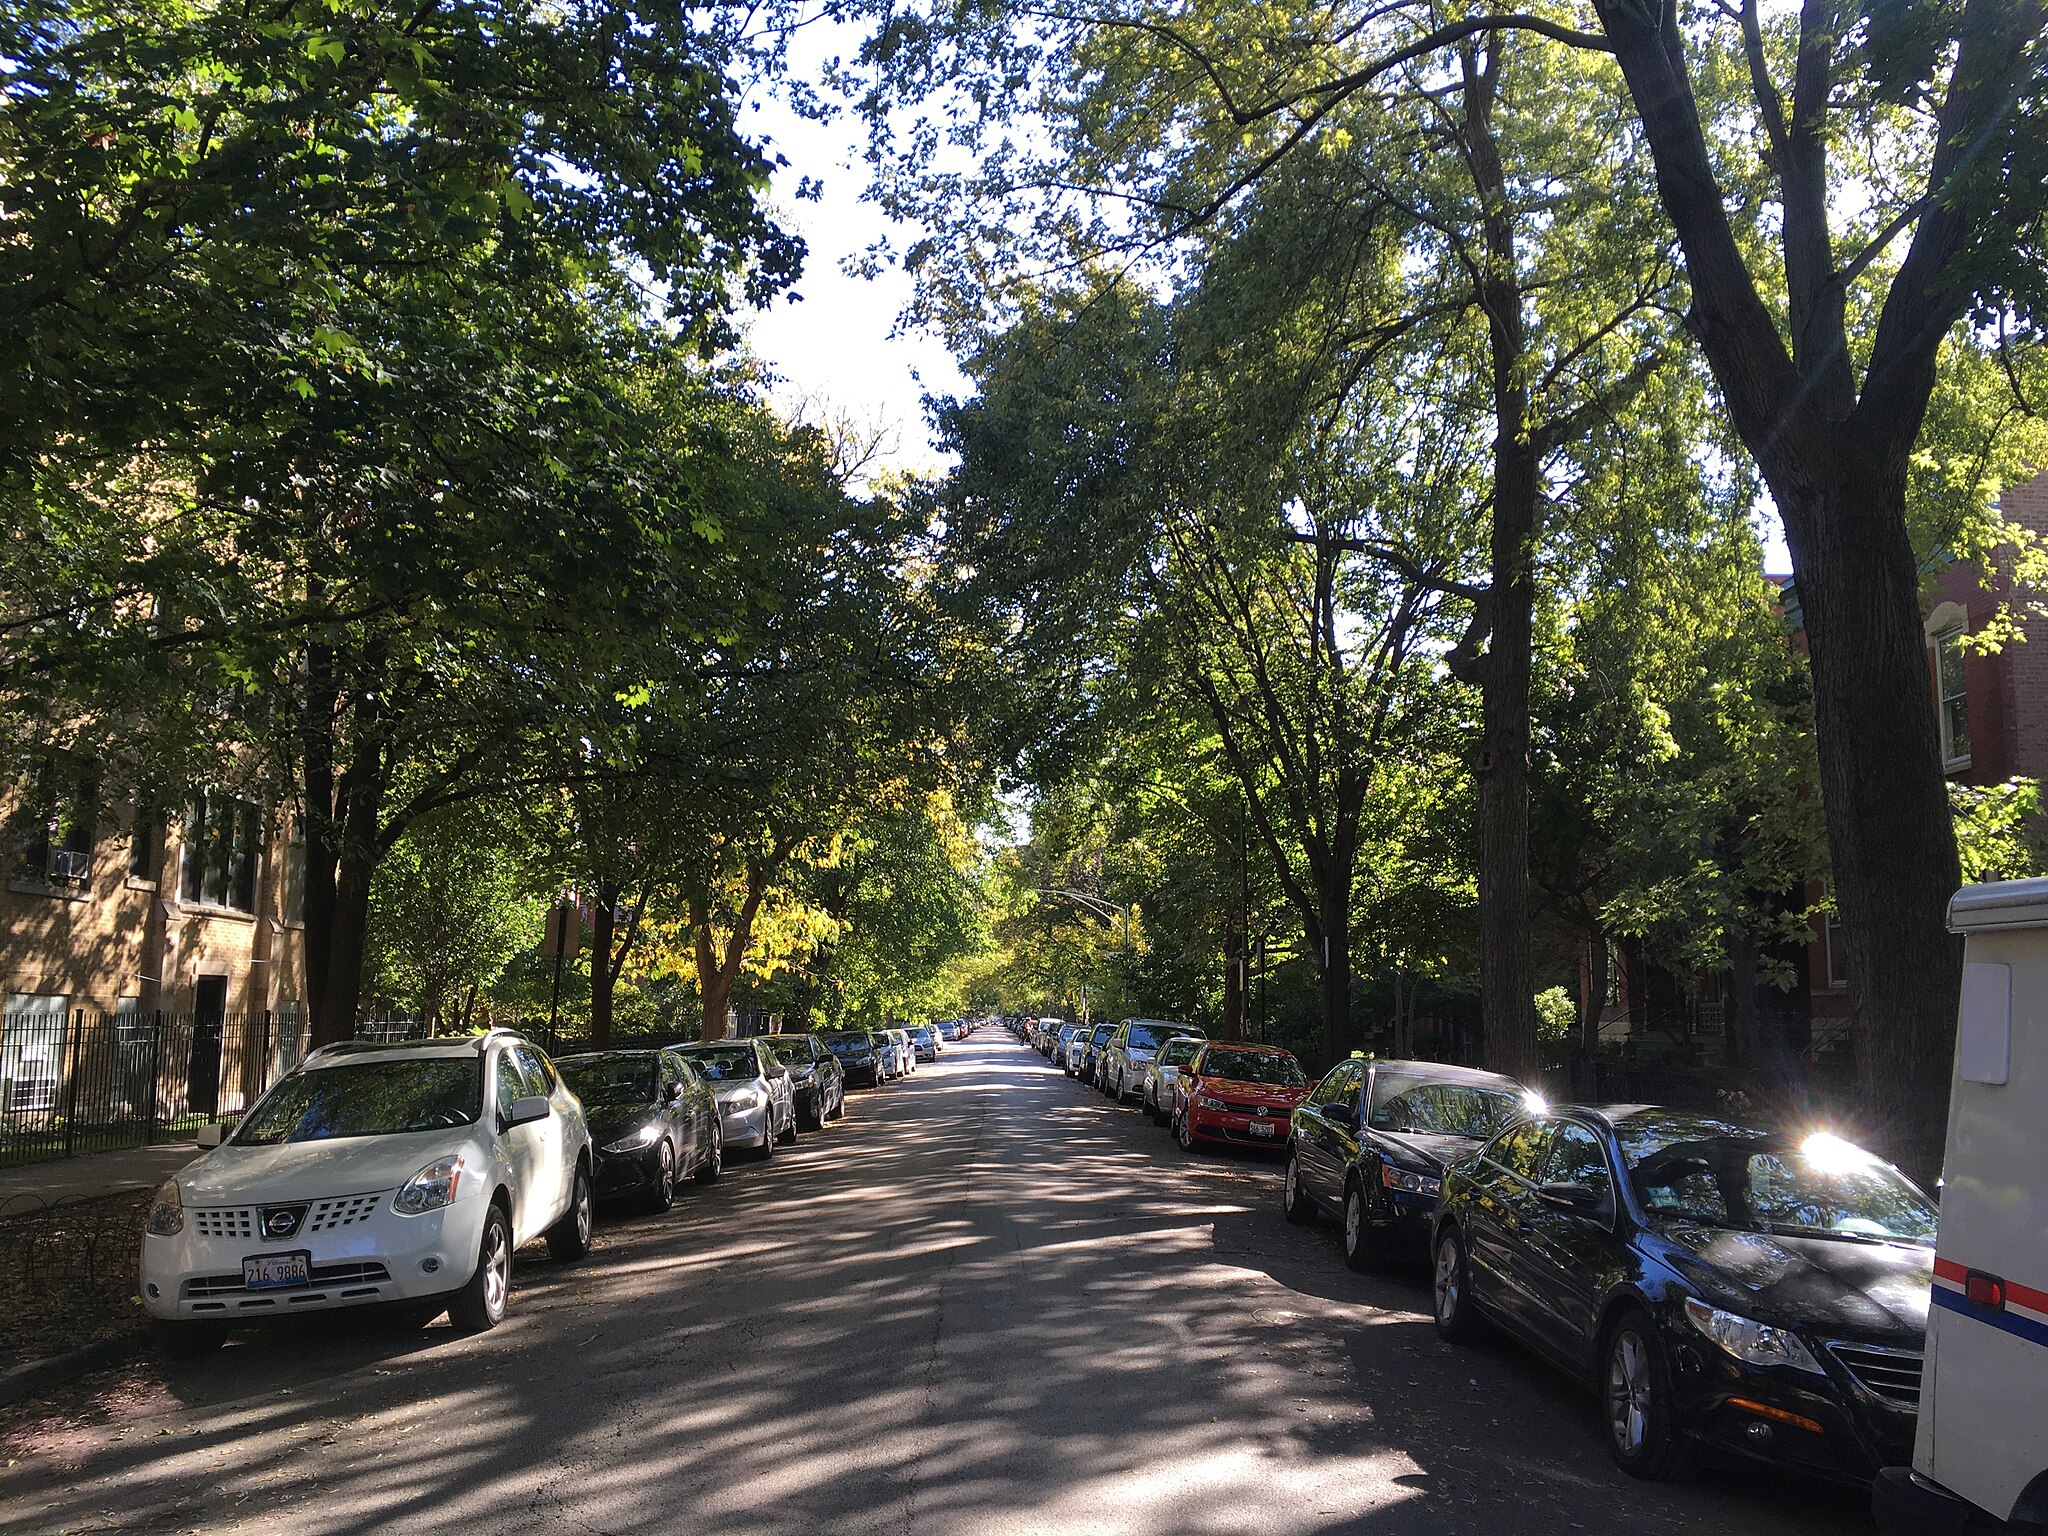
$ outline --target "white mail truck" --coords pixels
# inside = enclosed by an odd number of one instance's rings
[[[1965,937],[1965,962],[1923,1380],[1912,1466],[1884,1470],[1873,1489],[1873,1513],[1885,1536],[1925,1536],[1990,1528],[2048,1529],[2048,878],[1964,887],[1950,902],[1949,927]]]

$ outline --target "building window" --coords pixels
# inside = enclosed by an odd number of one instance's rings
[[[128,873],[131,878],[152,882],[157,881],[162,864],[165,838],[165,823],[162,813],[148,801],[139,799],[133,805],[128,857]]]
[[[1965,630],[1959,626],[1934,637],[1939,707],[1940,736],[1944,767],[1951,770],[1968,766],[1971,760],[1971,745],[1964,644]]]
[[[54,755],[44,758],[17,815],[13,828],[16,853],[15,878],[55,887],[78,888],[88,884],[97,817],[97,782],[91,770]]]
[[[1825,915],[1825,943],[1828,986],[1835,991],[1845,989],[1848,984],[1848,968],[1840,918],[1835,911],[1829,910]]]
[[[251,913],[255,910],[257,866],[261,848],[261,814],[256,806],[218,791],[208,791],[187,810],[184,823],[181,894],[185,902]]]
[[[69,999],[67,995],[14,993],[6,996],[4,1024],[0,1024],[0,1112],[20,1114],[53,1111],[56,1107],[66,1045]]]

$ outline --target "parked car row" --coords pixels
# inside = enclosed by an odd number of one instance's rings
[[[789,1034],[575,1054],[555,1060],[513,1030],[400,1042],[349,1041],[319,1048],[275,1084],[229,1132],[155,1193],[140,1249],[141,1298],[168,1350],[188,1356],[219,1346],[233,1326],[305,1311],[385,1305],[423,1324],[444,1311],[459,1330],[484,1331],[507,1313],[515,1249],[544,1238],[553,1258],[574,1262],[589,1252],[600,1204],[669,1211],[683,1181],[714,1182],[734,1151],[771,1161],[778,1148],[843,1117],[849,1083],[884,1084],[935,1058],[945,1028],[916,1028]]]
[[[1935,1205],[1894,1166],[1822,1129],[1788,1134],[1728,1118],[1634,1105],[1550,1106],[1518,1082],[1496,1074],[1428,1062],[1343,1060],[1312,1085],[1285,1050],[1205,1039],[1192,1028],[1136,1020],[1079,1028],[1049,1020],[1019,1032],[1066,1071],[1122,1103],[1135,1099],[1189,1151],[1203,1142],[1270,1147],[1285,1160],[1277,1204],[1290,1222],[1337,1221],[1345,1263],[1361,1271],[1426,1260],[1436,1330],[1454,1344],[1497,1331],[1599,1393],[1610,1452],[1624,1471],[1647,1479],[1678,1477],[1713,1450],[1858,1484],[1910,1458],[1920,1390],[1936,1232]]]

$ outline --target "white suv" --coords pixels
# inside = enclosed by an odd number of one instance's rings
[[[381,1302],[414,1306],[423,1322],[444,1308],[460,1330],[487,1330],[505,1315],[514,1249],[543,1234],[557,1259],[578,1260],[589,1249],[592,1220],[591,1148],[581,1104],[539,1049],[510,1030],[476,1036],[393,1043],[345,1042],[321,1048],[271,1088],[225,1140],[159,1189],[147,1219],[140,1264],[141,1299],[170,1349],[189,1355],[221,1343],[229,1323]]]

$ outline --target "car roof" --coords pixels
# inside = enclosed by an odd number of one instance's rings
[[[678,1047],[639,1047],[610,1049],[580,1052],[552,1058],[558,1064],[587,1062],[601,1059],[650,1057]]]
[[[1368,1060],[1364,1063],[1368,1068],[1427,1078],[1434,1081],[1448,1083],[1468,1083],[1477,1086],[1505,1087],[1516,1092],[1527,1092],[1525,1085],[1506,1075],[1472,1067],[1418,1060]]]
[[[1281,1047],[1255,1042],[1204,1039],[1202,1043],[1206,1046],[1217,1047],[1225,1050],[1250,1052],[1263,1054],[1284,1055],[1292,1057],[1294,1053]]]

